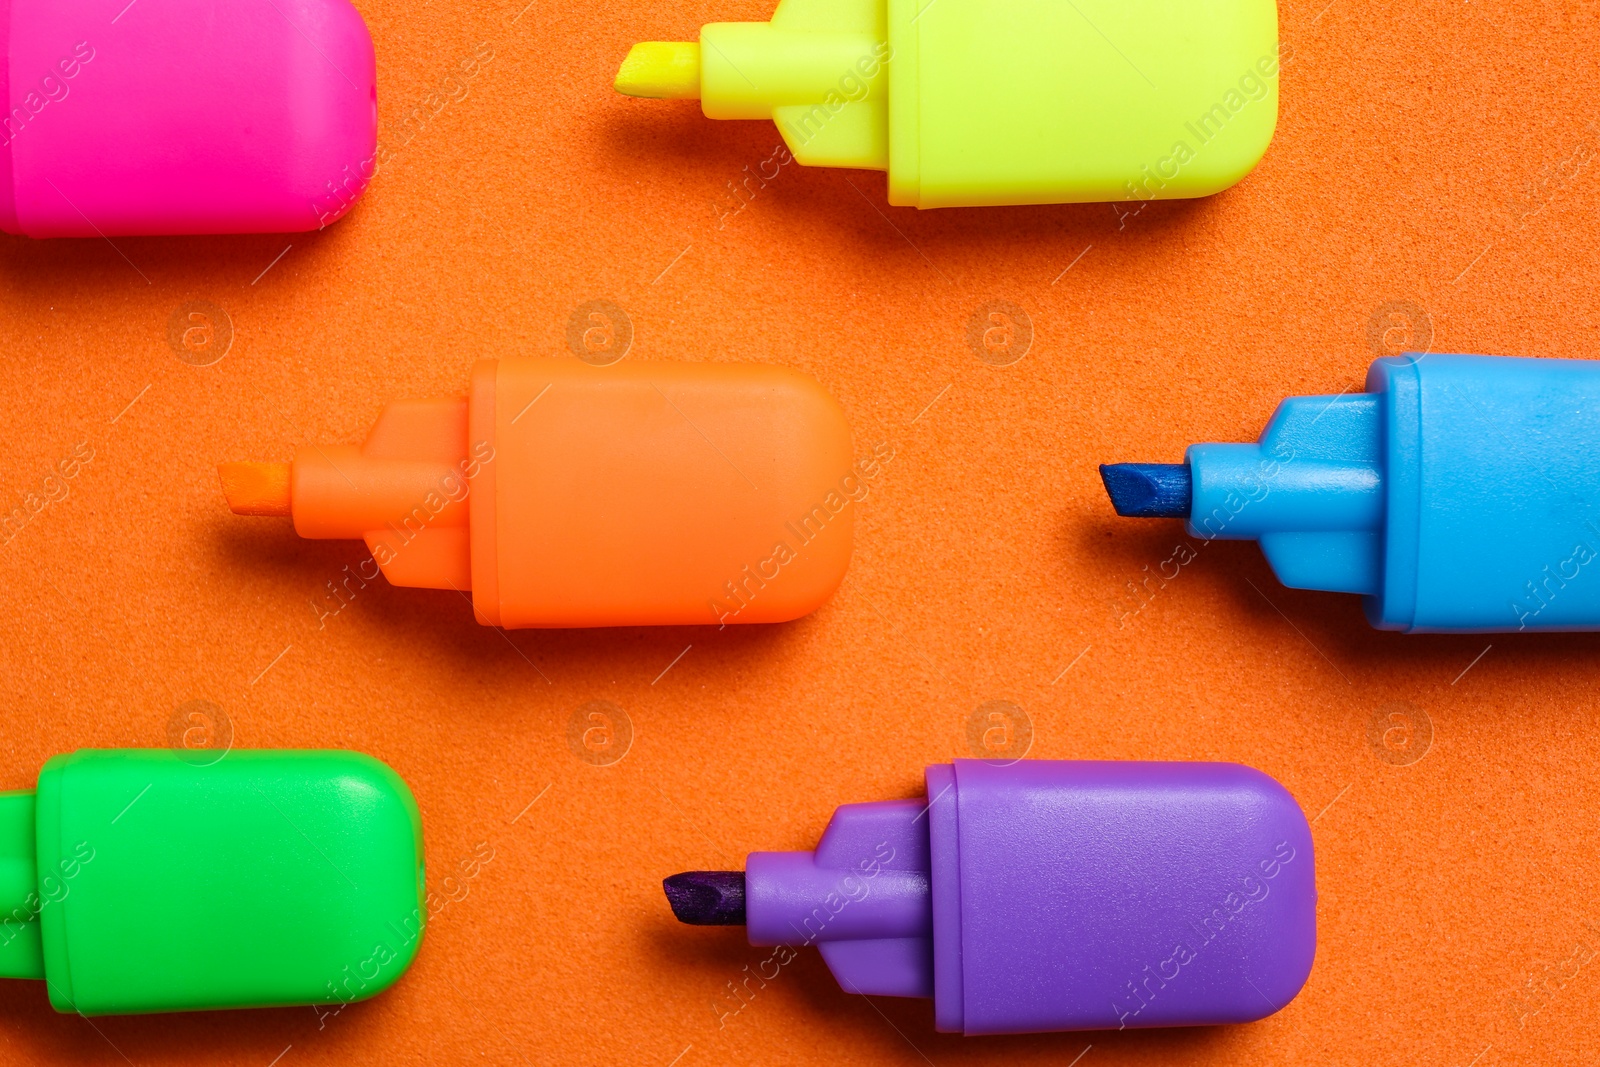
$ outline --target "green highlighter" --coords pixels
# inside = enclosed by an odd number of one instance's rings
[[[371,997],[393,983],[416,955],[425,923],[421,818],[408,786],[391,768],[372,757],[346,751],[270,750],[195,753],[158,749],[82,750],[47,761],[34,792],[0,793],[0,977],[43,979],[56,1010],[87,1015],[340,1003]]]
[[[1261,158],[1276,128],[1279,68],[1291,53],[1279,45],[1276,0],[782,0],[770,22],[706,24],[697,42],[647,42],[634,46],[617,75],[615,88],[632,97],[698,99],[707,118],[774,120],[794,160],[801,164],[885,170],[889,204],[924,208],[1167,199],[1210,195],[1241,180]],[[747,174],[741,198],[752,196],[790,160],[782,157],[771,173]]]

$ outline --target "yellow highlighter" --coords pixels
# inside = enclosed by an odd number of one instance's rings
[[[1278,45],[1276,0],[782,0],[769,23],[708,23],[696,43],[647,42],[633,46],[614,83],[627,96],[699,100],[707,118],[773,120],[795,159],[804,164],[887,170],[889,203],[924,208],[1190,198],[1213,194],[1240,181],[1263,156],[1277,123],[1279,69],[1289,50]]]

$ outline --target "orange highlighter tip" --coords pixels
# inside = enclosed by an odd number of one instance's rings
[[[223,490],[231,512],[240,515],[263,516],[291,516],[290,464],[271,462],[229,462],[220,464],[218,468]]]

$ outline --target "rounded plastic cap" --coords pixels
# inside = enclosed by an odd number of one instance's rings
[[[9,51],[9,98],[0,137],[0,229],[33,237],[307,231],[325,226],[347,211],[376,172],[376,99],[374,50],[367,29],[349,0],[168,0],[123,5],[127,0],[11,0],[9,25],[0,20],[0,44]]]
[[[409,789],[393,770],[371,757],[343,751],[241,751],[83,750],[49,760],[40,774],[36,799],[40,907],[36,924],[49,996],[56,1010],[90,1015],[346,1002],[371,996],[396,981],[418,950],[425,921],[420,815]]]

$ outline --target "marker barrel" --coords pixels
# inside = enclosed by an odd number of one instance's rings
[[[837,810],[815,853],[752,853],[745,874],[748,935],[753,945],[817,945],[843,989],[864,994],[933,997],[939,1030],[975,1034],[1216,1024],[1254,1020],[1278,1010],[1297,994],[1309,973],[1315,949],[1315,888],[1310,828],[1294,799],[1271,777],[1235,764],[1043,761],[1008,764],[962,760],[927,768],[927,800],[851,804]]]
[[[306,445],[298,450],[289,473],[289,511],[302,537],[363,539],[372,553],[345,581],[362,584],[382,574],[394,585],[453,590],[469,597],[479,622],[510,628],[779,622],[806,615],[827,600],[841,581],[852,550],[854,514],[895,451],[886,441],[857,458],[843,411],[812,377],[770,365],[631,361],[603,366],[565,358],[485,360],[475,366],[466,397],[391,402],[361,446]]]
[[[42,979],[57,1011],[93,1015],[350,1002],[374,995],[393,983],[415,957],[426,922],[420,816],[411,792],[393,770],[369,756],[339,751],[82,750],[50,759],[39,774],[37,791],[0,795],[0,968],[3,976]]]
[[[375,58],[369,31],[349,0],[177,0],[132,4],[125,0],[10,0],[0,21],[0,42],[9,70],[5,113],[0,120],[0,230],[33,237],[289,232],[319,229],[344,215],[378,169]]]
[[[1283,401],[1257,445],[1198,444],[1187,451],[1195,491],[1188,532],[1201,539],[1256,539],[1280,580],[1289,587],[1359,593],[1374,627],[1415,632],[1479,632],[1600,629],[1600,377],[1600,364],[1588,361],[1428,354],[1379,359],[1369,368],[1365,393],[1335,397],[1296,397]]]

